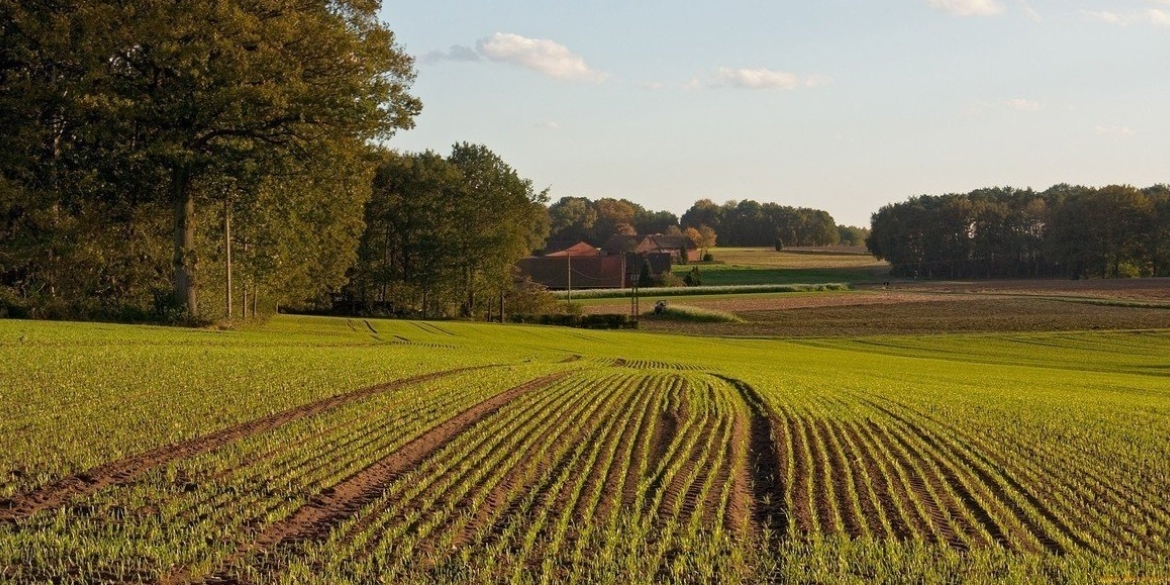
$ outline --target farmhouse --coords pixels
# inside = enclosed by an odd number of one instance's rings
[[[670,268],[679,255],[661,251],[658,247],[648,248],[655,251],[635,251],[644,239],[635,242],[634,250],[625,250],[627,243],[620,243],[606,251],[605,247],[599,249],[585,242],[580,242],[566,246],[562,245],[542,256],[531,256],[520,259],[516,265],[521,277],[553,290],[608,288],[629,288],[640,276],[643,265],[648,265],[651,276],[657,279]]]

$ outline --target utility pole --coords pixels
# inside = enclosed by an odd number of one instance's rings
[[[568,269],[567,274],[567,283],[568,285],[567,300],[570,304],[572,300],[571,294],[572,276],[571,260],[572,255],[569,251],[566,256]]]
[[[231,225],[231,209],[230,198],[225,197],[224,204],[224,237],[225,259],[225,277],[226,285],[225,289],[226,307],[226,316],[229,321],[233,316],[232,298],[233,294],[232,287]]]

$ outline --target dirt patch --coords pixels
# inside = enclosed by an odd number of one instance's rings
[[[162,446],[143,453],[99,466],[82,473],[59,480],[0,504],[0,521],[19,521],[43,510],[58,508],[68,502],[70,498],[92,494],[108,486],[124,484],[149,470],[171,462],[210,451],[230,443],[377,394],[461,373],[495,366],[481,366],[454,369],[417,376],[333,396],[278,413],[236,425],[187,441]]]
[[[788,518],[785,508],[786,480],[786,469],[782,463],[787,447],[777,442],[776,429],[783,424],[780,418],[752,387],[744,381],[725,377],[720,377],[733,386],[749,409],[748,434],[749,447],[746,468],[737,472],[736,491],[741,493],[750,490],[752,501],[750,514],[757,529],[766,529],[780,536],[786,535],[789,529]],[[731,516],[742,515],[746,512],[738,508],[743,504],[742,495],[732,498]]]

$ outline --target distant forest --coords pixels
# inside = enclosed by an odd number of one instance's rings
[[[719,245],[745,247],[852,245],[861,245],[869,232],[863,228],[837,225],[829,213],[822,210],[786,206],[771,202],[761,203],[752,200],[730,201],[720,205],[709,199],[697,200],[680,218],[671,212],[649,210],[636,203],[623,199],[603,198],[596,200],[580,197],[563,197],[549,207],[551,229],[550,242],[568,242],[585,241],[594,245],[601,245],[613,234],[667,234],[683,232],[689,228],[710,227],[717,235]]]
[[[965,194],[914,197],[904,202],[887,205],[872,215],[871,232],[865,244],[877,258],[889,261],[894,276],[933,278],[1054,277],[1075,278],[1161,276],[1170,275],[1170,186],[1158,185],[1142,189],[1118,184],[1099,188],[1059,184],[1042,192],[1005,188],[981,189]]]

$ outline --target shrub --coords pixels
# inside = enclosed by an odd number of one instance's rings
[[[716,323],[731,323],[744,322],[741,318],[729,312],[682,305],[668,305],[663,311],[652,316],[655,319],[669,320],[691,322]]]

